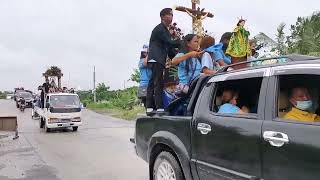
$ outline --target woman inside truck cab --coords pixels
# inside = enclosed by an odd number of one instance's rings
[[[218,113],[232,113],[230,114],[239,113],[249,113],[249,109],[245,106],[244,105],[241,109],[237,106],[238,102],[239,93],[237,91],[230,89],[226,89],[228,90],[224,90],[222,96],[222,102],[223,104],[219,109]]]
[[[203,53],[202,51],[199,51],[199,41],[198,37],[194,34],[189,34],[184,37],[183,43],[181,49],[177,55],[170,61],[166,64],[170,67],[171,66],[178,65],[178,71],[179,83],[177,87],[178,92],[187,93],[188,93],[189,87],[192,81],[193,80],[200,75],[202,68],[201,64],[199,59]]]

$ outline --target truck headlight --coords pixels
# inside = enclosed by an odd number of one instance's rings
[[[57,118],[49,118],[48,121],[48,123],[55,123],[59,122],[59,119]]]
[[[76,117],[71,120],[74,122],[80,122],[81,120],[81,118],[80,117]]]

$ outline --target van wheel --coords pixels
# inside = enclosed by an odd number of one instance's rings
[[[39,122],[39,124],[40,128],[44,128],[44,122],[42,117],[40,117]]]
[[[72,127],[72,128],[74,132],[78,130],[78,127]]]
[[[178,162],[172,154],[168,152],[162,152],[157,156],[153,169],[153,179],[156,180],[164,180],[168,179],[173,180],[184,180],[184,177],[181,169]]]

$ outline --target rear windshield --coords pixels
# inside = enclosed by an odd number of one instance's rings
[[[50,103],[51,107],[60,108],[71,108],[80,107],[80,101],[78,96],[74,95],[54,95],[50,96]]]
[[[27,98],[32,98],[32,94],[28,92],[20,92],[19,95],[20,97]]]

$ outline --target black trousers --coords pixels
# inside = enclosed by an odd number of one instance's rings
[[[148,108],[158,109],[162,109],[164,108],[163,105],[162,97],[164,85],[164,81],[163,74],[165,67],[159,63],[155,63],[148,63],[149,68],[152,70],[152,75],[150,80],[149,81],[148,88],[147,88],[146,107]]]

